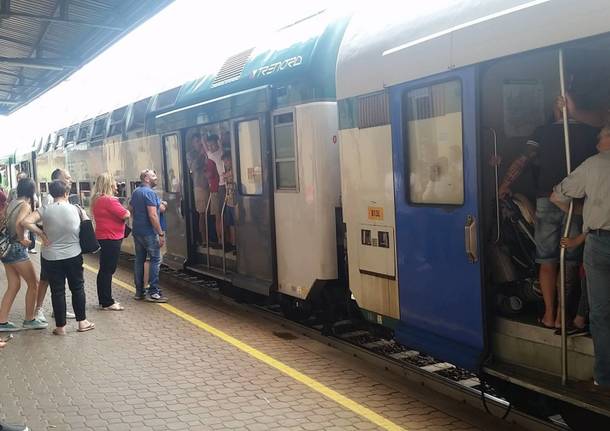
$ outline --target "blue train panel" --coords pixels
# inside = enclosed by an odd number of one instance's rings
[[[412,83],[396,86],[390,89],[396,215],[397,257],[399,284],[400,321],[396,330],[396,337],[398,341],[435,357],[472,370],[478,369],[486,348],[484,320],[484,300],[478,242],[479,197],[477,154],[475,68],[467,68]]]

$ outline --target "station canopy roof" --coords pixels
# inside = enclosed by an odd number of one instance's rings
[[[171,0],[0,0],[0,115],[8,115],[31,101],[62,81],[140,24],[174,1]]]

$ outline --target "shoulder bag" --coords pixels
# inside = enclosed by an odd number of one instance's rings
[[[92,222],[86,214],[83,208],[78,205],[74,204],[74,205],[79,213],[80,220],[80,224],[79,241],[82,253],[85,254],[93,253],[97,252],[100,248],[99,242],[96,239],[94,227]]]

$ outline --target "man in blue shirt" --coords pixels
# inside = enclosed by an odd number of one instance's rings
[[[157,176],[154,170],[146,169],[140,173],[141,184],[132,194],[130,205],[130,211],[133,218],[132,231],[135,247],[135,255],[134,275],[136,291],[134,299],[139,300],[145,299],[151,302],[167,302],[167,298],[162,295],[159,285],[159,272],[161,260],[161,250],[165,241],[165,235],[160,224],[160,201],[153,189],[157,184]],[[144,286],[144,263],[148,255],[150,259],[149,287],[147,293]]]

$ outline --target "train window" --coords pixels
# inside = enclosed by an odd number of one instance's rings
[[[244,195],[261,195],[263,190],[262,167],[262,161],[260,137],[260,126],[258,120],[251,120],[238,123],[237,128],[239,163],[240,193]]]
[[[88,208],[90,207],[91,195],[91,183],[89,182],[79,182],[80,201],[82,206]]]
[[[47,183],[45,182],[40,182],[39,185],[39,192],[42,193],[46,193],[47,191]]]
[[[107,117],[106,117],[95,120],[93,128],[92,138],[99,138],[103,136],[106,130]]]
[[[65,143],[65,137],[64,133],[62,133],[58,135],[57,140],[55,145],[55,149],[61,149],[64,147]],[[52,147],[48,149],[53,149],[53,147]]]
[[[457,81],[450,81],[408,91],[403,95],[403,115],[406,115],[406,153],[408,157],[409,198],[412,203],[425,204],[461,205],[464,201],[462,124],[461,101],[461,83]]]
[[[82,124],[79,129],[77,142],[83,142],[87,140],[88,140],[89,134],[91,128],[91,124],[90,122],[86,124]]]
[[[297,180],[296,155],[293,112],[275,115],[273,121],[273,132],[274,154],[276,188],[279,190],[297,190]]]
[[[178,136],[174,134],[163,137],[164,170],[164,188],[166,192],[175,193],[180,193],[180,185],[181,181],[180,168],[180,149]]]
[[[177,98],[180,88],[179,86],[174,88],[166,91],[159,94],[157,97],[155,109],[157,111],[163,109],[168,108],[173,106]]]
[[[78,126],[75,126],[71,128],[68,131],[65,144],[68,145],[75,142]]]
[[[131,194],[133,194],[134,190],[141,185],[141,181],[132,181],[131,183],[130,181],[130,186]]]
[[[77,183],[73,181],[72,183],[71,181],[70,194],[71,195],[73,195],[77,194]]]
[[[125,115],[127,110],[127,106],[114,110],[111,115],[109,130],[107,136],[114,136],[123,133],[124,129],[124,125]]]
[[[137,102],[133,105],[130,122],[128,130],[133,130],[140,129],[144,128],[147,109],[149,104],[150,98],[146,98],[148,99],[141,100]]]

